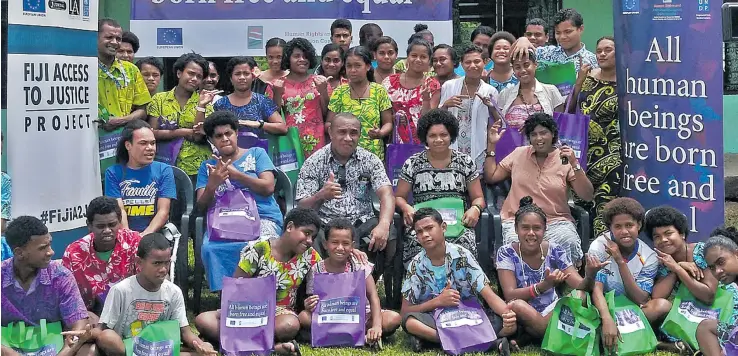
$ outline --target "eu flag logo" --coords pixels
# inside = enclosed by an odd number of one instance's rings
[[[23,2],[23,11],[26,12],[45,13],[46,11],[46,7],[45,0],[22,0]]]
[[[622,11],[625,12],[638,12],[640,8],[640,0],[623,0],[622,5]]]
[[[157,45],[162,45],[179,46],[183,45],[183,39],[182,28],[157,28]]]

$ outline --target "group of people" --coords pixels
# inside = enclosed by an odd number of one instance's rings
[[[173,244],[160,231],[170,219],[171,200],[178,198],[173,166],[183,171],[194,184],[196,205],[201,213],[211,208],[227,185],[242,190],[254,199],[260,220],[259,239],[248,242],[211,241],[206,233],[201,250],[211,292],[222,290],[224,277],[249,278],[276,275],[275,352],[299,355],[299,340],[305,340],[318,301],[312,284],[316,273],[366,272],[366,340],[375,347],[402,326],[414,352],[440,343],[433,311],[458,306],[463,299],[475,298],[482,302],[498,338],[490,349],[505,354],[543,338],[557,301],[565,288],[589,294],[601,317],[603,347],[615,349],[621,337],[604,295],[611,291],[636,303],[657,330],[672,307],[672,297],[681,283],[701,302],[711,306],[718,287],[730,291],[735,302],[730,323],[705,320],[696,331],[702,353],[717,356],[738,321],[738,233],[733,229],[717,229],[706,243],[689,244],[686,216],[666,205],[646,211],[636,200],[618,197],[622,171],[613,37],[601,37],[593,54],[582,44],[583,17],[573,9],[562,9],[552,23],[558,45],[548,45],[548,24],[537,18],[528,22],[524,38],[480,25],[461,54],[445,43],[437,45],[426,25],[418,25],[408,41],[406,59],[398,60],[398,44],[375,24],[364,25],[359,32],[359,46],[351,47],[353,29],[349,20],[339,19],[331,25],[331,42],[319,54],[306,38],[266,41],[267,68],[260,69],[253,57],[231,57],[223,71],[224,91],[218,67],[195,52],[184,54],[174,62],[175,88],[159,93],[163,64],[151,56],[132,62],[139,40],[110,18],[98,21],[100,135],[120,134],[114,155],[100,155],[106,196],[93,199],[86,212],[89,234],[67,246],[61,261],[52,261],[51,236],[38,218],[23,216],[11,220],[3,206],[3,230],[11,257],[2,262],[2,326],[21,321],[30,324],[62,322],[67,339],[62,354],[126,355],[127,342],[153,322],[173,320],[180,326],[183,354],[215,355],[220,338],[220,310],[203,312],[194,319],[200,338],[190,329],[182,290],[168,280]],[[239,146],[239,137],[266,138],[285,134],[296,126],[305,159],[295,184],[296,207],[284,216],[275,192],[276,168],[267,148]],[[477,249],[476,225],[487,206],[482,186],[510,181],[510,190],[501,208],[504,245],[493,256],[500,292],[489,280],[495,272],[481,269]],[[552,113],[567,111],[591,115],[586,172],[572,148],[559,145],[559,130]],[[382,273],[392,269],[395,254],[403,254],[402,306],[398,312],[382,308],[376,285]],[[574,62],[578,76],[568,101],[556,87],[536,80],[538,62]],[[584,252],[568,203],[570,189],[593,212],[595,240]],[[399,166],[387,168],[385,152],[388,143],[422,147]],[[497,145],[507,132],[518,130],[530,142],[504,157],[497,157]],[[692,351],[686,342],[661,331],[661,348],[686,353]],[[159,157],[176,144],[168,165]],[[642,231],[653,241],[653,249],[638,237]],[[403,227],[394,226],[393,215],[400,212]],[[304,284],[308,297],[299,299],[297,291]],[[394,185],[387,172],[397,167]],[[17,352],[3,345],[3,355]]]

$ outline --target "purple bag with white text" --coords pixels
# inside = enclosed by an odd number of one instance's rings
[[[458,307],[446,308],[438,308],[434,313],[434,318],[436,327],[443,350],[447,353],[453,355],[458,355],[473,352],[485,352],[490,348],[497,337],[489,319],[484,310],[475,297],[461,301]]]
[[[728,337],[726,342],[723,346],[724,351],[726,356],[738,356],[738,326],[734,326],[733,330],[728,332]]]
[[[571,147],[574,151],[581,168],[586,171],[587,167],[588,141],[588,137],[590,117],[581,113],[579,109],[579,105],[577,105],[577,113],[574,114],[555,112],[553,117],[558,126],[559,134],[559,140],[561,144]],[[568,100],[567,105],[568,108]]]
[[[423,145],[411,143],[400,143],[397,127],[398,128],[400,124],[400,114],[397,114],[395,120],[395,130],[393,140],[393,142],[387,145],[386,152],[386,169],[388,177],[392,183],[393,190],[396,190],[401,170],[406,160],[414,154],[421,152],[426,148]],[[410,125],[406,123],[410,138],[414,136]],[[412,197],[411,194],[408,198],[408,202],[412,203]]]
[[[182,146],[184,138],[181,137],[170,140],[156,141],[156,146],[155,160],[167,164],[174,166]],[[159,115],[158,122],[158,129],[165,130],[175,130],[179,128],[179,116],[173,121]]]
[[[516,148],[527,145],[527,140],[521,132],[514,128],[506,128],[495,147],[495,157],[498,164],[506,157],[516,149]]]
[[[276,278],[273,274],[267,277],[255,278],[238,278],[224,277],[221,301],[220,334],[220,344],[221,354],[231,356],[269,355],[274,347],[275,320],[276,308]]]
[[[231,184],[230,180],[226,180],[226,182],[218,188],[215,194],[215,202],[208,212],[207,220],[208,226],[208,232],[210,241],[250,241],[258,239],[260,235],[260,219],[257,206],[255,201],[251,194],[235,187]]]
[[[312,314],[311,335],[311,343],[313,347],[343,346],[353,347],[365,345],[366,305],[366,277],[363,269],[359,271],[336,274],[321,273],[314,276],[314,291],[319,299],[317,306]]]

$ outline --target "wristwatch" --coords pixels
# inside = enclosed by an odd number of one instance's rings
[[[198,106],[196,106],[196,111],[204,113],[206,112],[206,108]]]
[[[262,129],[264,127],[265,123],[265,121],[263,120],[258,120],[259,125],[259,129]]]
[[[493,151],[489,151],[485,150],[486,154],[486,157],[495,157],[496,155],[497,154]]]
[[[576,172],[582,170],[581,166],[578,162],[575,167],[572,169]]]

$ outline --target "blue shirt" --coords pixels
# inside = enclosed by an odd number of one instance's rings
[[[458,75],[461,76],[465,76],[465,71],[461,65],[460,64],[455,68],[454,72]],[[488,72],[494,67],[494,62],[491,60],[485,65],[484,70]]]
[[[2,255],[0,259],[1,260],[3,261],[12,257],[13,257],[13,253],[11,248],[10,247],[7,243],[6,238],[2,235],[1,242],[1,253]]]
[[[236,106],[232,104],[227,95],[218,100],[213,106],[214,111],[228,111],[232,112],[237,116],[239,120],[246,120],[257,121],[261,120],[266,122],[270,116],[278,110],[278,109],[272,100],[263,95],[256,93],[252,93],[252,97],[249,103],[243,106]],[[240,127],[238,132],[252,132],[262,138],[266,138],[265,133],[263,129],[254,128]]]
[[[536,50],[537,61],[539,62],[543,61],[561,63],[573,62],[575,65],[575,71],[578,73],[580,69],[579,59],[581,56],[582,64],[588,64],[593,68],[598,68],[599,66],[595,54],[587,50],[584,44],[582,42],[582,48],[577,52],[571,55],[567,55],[563,48],[560,46],[556,46],[552,45],[537,47]]]
[[[254,178],[258,178],[259,174],[266,171],[275,171],[275,168],[267,152],[262,147],[253,147],[245,151],[247,152],[233,162],[231,164],[240,171]],[[235,179],[229,180],[233,186],[251,194],[256,202],[260,219],[266,219],[275,222],[278,226],[282,227],[283,220],[281,211],[273,195],[265,196],[251,191]],[[202,163],[197,176],[197,180],[196,189],[204,189],[207,184],[209,172],[206,165],[215,166],[217,163],[215,159],[211,159]],[[217,190],[225,189],[225,185],[221,185]]]
[[[119,198],[123,200],[130,230],[141,232],[146,229],[157,212],[158,198],[176,199],[176,186],[172,166],[155,161],[147,166],[139,169],[134,169],[117,164],[108,168],[105,174],[105,195],[114,198]]]
[[[484,287],[489,285],[489,280],[472,254],[464,247],[451,243],[445,242],[446,249],[445,264],[440,272],[444,274],[444,281],[441,285],[437,284],[439,267],[433,266],[424,249],[419,252],[411,261],[406,269],[408,272],[402,284],[402,296],[410,303],[414,305],[420,304],[438,296],[446,286],[446,281],[450,278],[452,287],[460,292],[462,300],[474,296],[478,298]]]
[[[519,81],[518,79],[514,74],[509,80],[502,82],[497,81],[491,77],[488,76],[488,80],[490,85],[493,87],[500,93],[505,89],[509,87],[515,86]]]
[[[659,263],[656,254],[649,246],[638,238],[634,250],[630,256],[623,256],[627,263],[628,268],[638,287],[649,294],[651,294]],[[617,295],[625,294],[625,289],[619,269],[616,263],[611,262],[598,272],[596,276],[596,281],[602,283],[604,293],[614,290]],[[611,235],[608,231],[593,241],[589,249],[589,254],[597,257],[601,261],[605,261],[611,258],[606,251],[605,247]]]
[[[12,182],[10,176],[4,172],[1,172],[1,194],[0,203],[1,209],[0,216],[2,219],[9,220],[11,219],[11,196]]]

